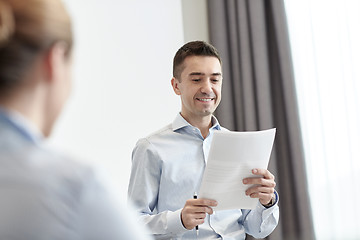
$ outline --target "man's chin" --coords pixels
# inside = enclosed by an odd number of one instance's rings
[[[200,115],[204,117],[211,115],[213,115],[214,111],[215,110],[205,109],[207,110],[200,111],[199,114]]]

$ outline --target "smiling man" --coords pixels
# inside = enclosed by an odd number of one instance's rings
[[[178,50],[174,58],[173,67],[173,77],[171,81],[174,92],[181,97],[181,111],[176,117],[173,123],[143,139],[139,140],[133,151],[132,159],[133,163],[128,192],[129,199],[135,203],[141,215],[141,219],[151,230],[156,239],[245,239],[246,233],[258,238],[266,237],[273,231],[278,222],[279,209],[277,205],[278,196],[274,188],[276,184],[273,176],[267,169],[253,169],[254,178],[243,180],[244,184],[257,184],[249,189],[245,193],[251,197],[260,199],[258,205],[254,210],[246,210],[238,209],[213,212],[212,207],[217,205],[216,201],[211,199],[194,199],[194,193],[198,192],[206,163],[212,138],[214,131],[227,131],[218,122],[213,114],[221,100],[221,88],[223,83],[221,61],[216,49],[209,44],[201,41],[194,41],[186,44]],[[198,231],[194,230],[198,225]]]

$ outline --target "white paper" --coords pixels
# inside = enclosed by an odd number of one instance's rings
[[[269,130],[249,132],[215,131],[213,137],[207,163],[203,177],[199,193],[199,198],[215,199],[218,203],[217,207],[213,208],[215,210],[238,209],[254,209],[258,202],[258,198],[251,198],[245,195],[245,191],[252,186],[241,183],[243,179],[249,177],[257,177],[251,171],[255,168],[267,169],[274,140],[276,129],[269,129]]]

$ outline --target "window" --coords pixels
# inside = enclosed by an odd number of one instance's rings
[[[360,105],[360,0],[344,0],[340,1],[328,0],[285,0],[293,59],[295,76],[305,153],[309,187],[316,238],[322,240],[336,239],[337,240],[360,239]]]

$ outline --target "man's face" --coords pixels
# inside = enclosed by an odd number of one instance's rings
[[[182,114],[185,119],[190,120],[194,118],[204,117],[213,114],[220,102],[221,98],[222,74],[220,61],[216,57],[204,56],[189,56],[184,61],[184,68],[179,79],[172,78],[172,83],[175,93],[181,96],[182,106]]]

